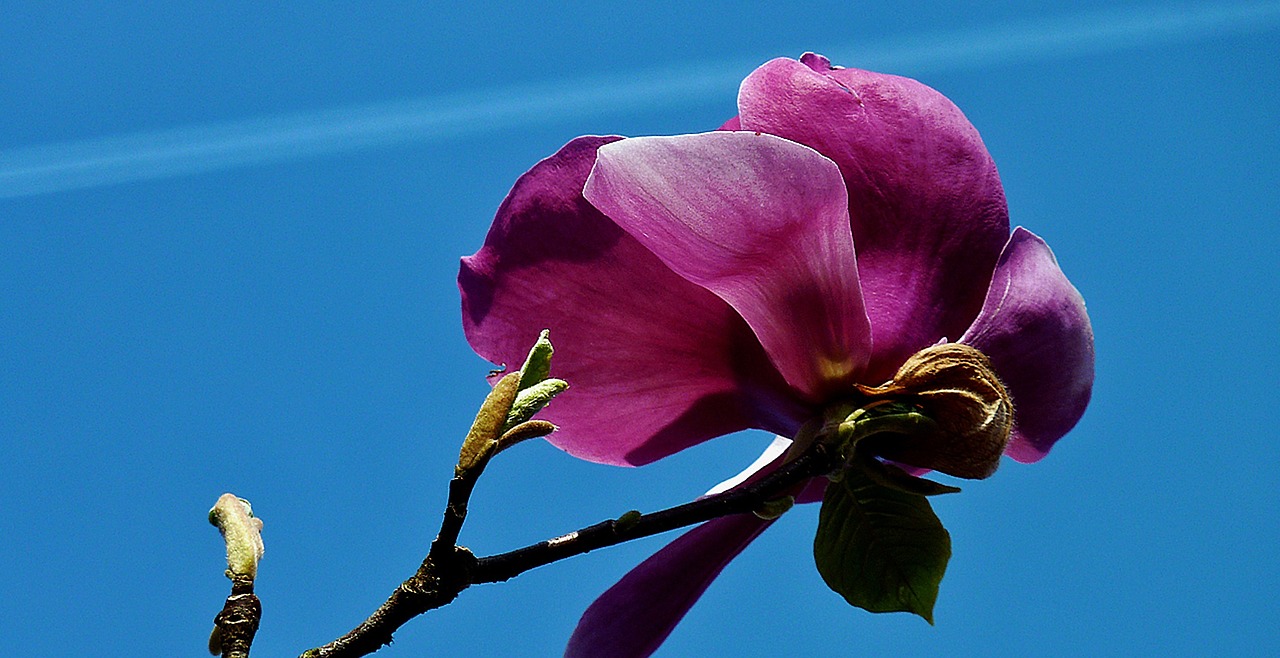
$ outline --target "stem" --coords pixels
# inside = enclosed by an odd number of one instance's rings
[[[210,650],[223,658],[248,658],[251,645],[259,625],[261,614],[261,602],[253,592],[253,582],[234,584],[231,594],[226,600],[223,608],[215,618],[215,630],[210,642]]]
[[[505,553],[477,559],[466,549],[455,544],[465,517],[467,501],[484,464],[462,474],[450,483],[450,494],[440,532],[417,573],[400,585],[385,603],[357,628],[331,643],[304,653],[301,658],[353,658],[370,654],[391,642],[392,634],[411,618],[449,603],[463,590],[474,584],[505,581],[529,570],[597,549],[734,514],[755,512],[766,503],[792,492],[798,486],[837,467],[839,460],[822,442],[816,442],[804,453],[748,486],[724,492],[660,511],[604,521],[564,535]]]
[[[797,485],[812,478],[829,472],[834,464],[824,447],[818,446],[751,485],[740,489],[735,489],[625,521],[613,520],[604,521],[565,535],[501,554],[478,559],[474,568],[471,583],[476,584],[504,581],[537,567],[602,548],[692,525],[725,516],[756,511],[766,502],[783,495]]]
[[[391,643],[393,633],[415,616],[450,603],[460,592],[471,584],[470,575],[475,559],[469,550],[457,546],[457,540],[467,515],[469,499],[479,478],[492,455],[488,453],[482,456],[469,468],[456,473],[449,486],[449,492],[440,529],[426,557],[415,574],[403,582],[373,614],[353,630],[330,643],[303,653],[301,658],[329,658],[366,656]]]
[[[450,482],[449,493],[440,530],[436,538],[432,543],[428,555],[428,560],[440,561],[455,547],[468,511],[469,500],[479,476],[489,461],[486,457],[474,468],[454,477]]]

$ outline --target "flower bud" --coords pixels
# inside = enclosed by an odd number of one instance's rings
[[[261,519],[254,517],[250,503],[246,500],[226,492],[217,501],[208,516],[210,523],[217,527],[223,536],[225,541],[228,567],[227,573],[228,578],[237,583],[244,581],[251,584],[256,577],[257,566],[264,553],[264,544],[261,534],[263,523]]]

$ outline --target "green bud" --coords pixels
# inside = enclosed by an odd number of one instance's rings
[[[936,431],[937,423],[908,404],[894,402],[885,404],[871,405],[856,410],[843,422],[837,426],[837,431],[842,447],[847,457],[852,454],[851,450],[856,443],[867,437],[878,434],[891,434],[909,436]]]
[[[614,527],[615,531],[626,531],[636,526],[642,518],[642,514],[637,510],[630,510],[617,518],[614,522]]]
[[[564,380],[552,378],[543,380],[526,389],[520,391],[511,407],[505,427],[509,429],[532,418],[535,414],[543,408],[555,397],[567,389],[569,385]]]
[[[779,518],[793,507],[795,503],[795,497],[790,495],[764,502],[760,507],[753,511],[754,515],[763,520],[773,520]]]
[[[221,627],[215,626],[210,634],[208,646],[209,653],[214,656],[220,656],[222,653],[222,643],[223,633]]]
[[[553,348],[549,339],[549,330],[543,329],[530,351],[520,371],[519,391],[524,391],[548,378],[550,371],[550,362],[554,352]]]

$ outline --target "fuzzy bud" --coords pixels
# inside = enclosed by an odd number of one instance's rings
[[[1013,419],[1012,399],[996,375],[988,358],[974,347],[956,343],[943,343],[925,349],[910,357],[901,367],[890,382],[877,387],[857,386],[860,392],[874,400],[891,400],[909,403],[934,422],[931,430],[904,434],[883,434],[868,438],[864,447],[877,456],[903,464],[934,470],[961,478],[982,479],[994,473],[1010,437]]]

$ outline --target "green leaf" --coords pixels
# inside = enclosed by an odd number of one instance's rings
[[[935,515],[926,497],[879,485],[856,467],[848,470],[840,481],[828,484],[822,505],[813,549],[818,571],[831,589],[840,594],[851,604],[871,612],[913,612],[932,624],[932,612],[951,551],[949,534]]]

